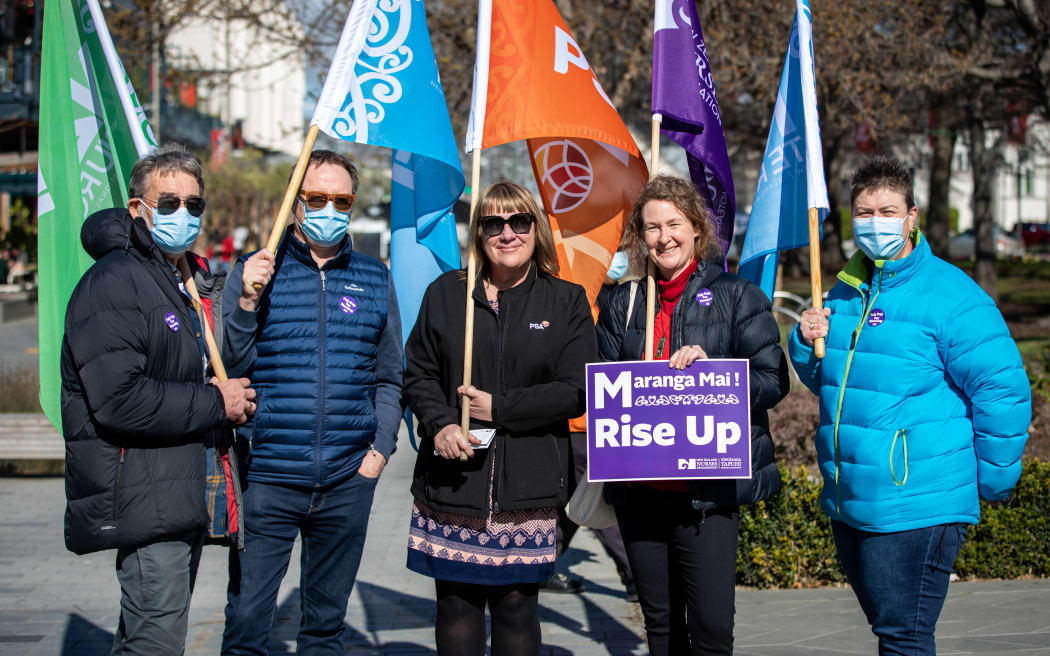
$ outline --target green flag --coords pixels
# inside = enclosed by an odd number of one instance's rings
[[[81,246],[80,229],[86,217],[99,210],[126,205],[130,169],[140,154],[155,146],[155,140],[130,82],[112,46],[96,0],[50,0],[45,6],[42,51],[38,181],[39,331],[40,404],[51,422],[61,431],[59,360],[66,305],[75,285],[93,260]],[[123,89],[114,80],[123,80]],[[129,110],[135,119],[128,122]]]

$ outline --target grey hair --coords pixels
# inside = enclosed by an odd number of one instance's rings
[[[141,198],[149,184],[151,174],[165,175],[180,172],[185,173],[195,178],[200,190],[200,196],[204,195],[205,188],[202,165],[200,159],[183,145],[174,142],[163,145],[137,160],[132,169],[130,179],[128,191],[129,198]]]

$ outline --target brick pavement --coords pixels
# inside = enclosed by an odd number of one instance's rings
[[[99,656],[107,653],[117,619],[119,589],[114,576],[114,552],[78,557],[65,551],[62,540],[63,483],[60,478],[0,478],[0,655]],[[347,615],[347,654],[433,654],[433,582],[407,570],[404,565],[410,503],[408,488],[413,456],[405,442],[378,485],[362,567]],[[876,645],[848,588],[811,590],[769,591],[740,590],[737,597],[737,655],[874,654]],[[572,572],[587,579],[587,591],[581,595],[541,594],[541,613],[545,655],[621,655],[645,653],[639,608],[625,600],[614,568],[589,532],[580,531],[565,558]],[[953,584],[937,635],[940,654],[1050,654],[1050,580]],[[216,655],[222,637],[226,549],[206,547],[192,606],[186,654],[192,656]],[[272,654],[293,654],[298,615],[298,549],[281,590],[271,649]]]

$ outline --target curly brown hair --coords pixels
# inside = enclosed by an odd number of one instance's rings
[[[641,275],[645,275],[648,252],[644,241],[643,210],[648,201],[660,200],[672,203],[693,226],[698,234],[694,247],[694,256],[699,261],[705,260],[717,244],[709,208],[697,192],[691,182],[672,176],[656,176],[650,180],[637,198],[623,240],[625,250],[628,256],[632,272]]]
[[[539,271],[554,276],[558,276],[559,268],[553,235],[545,213],[532,194],[522,185],[506,180],[501,180],[486,188],[481,194],[472,214],[468,234],[470,236],[469,247],[473,249],[479,265],[478,275],[486,275],[489,263],[483,248],[485,237],[481,230],[479,223],[482,216],[496,213],[525,211],[533,215],[535,232],[535,247],[532,258]]]

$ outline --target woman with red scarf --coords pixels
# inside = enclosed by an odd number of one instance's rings
[[[710,212],[690,182],[663,176],[652,179],[638,198],[626,233],[627,250],[635,270],[642,272],[651,261],[657,274],[658,298],[654,325],[653,358],[668,360],[668,367],[682,370],[701,358],[746,358],[750,362],[752,478],[747,480],[652,481],[606,484],[606,500],[614,506],[643,611],[650,654],[732,654],[733,648],[734,590],[739,506],[755,503],[777,492],[781,484],[768,427],[767,411],[789,392],[788,370],[776,322],[765,294],[750,282],[723,271],[723,255],[714,234]],[[645,324],[645,288],[641,285],[632,296],[628,282],[611,291],[597,326],[600,358],[604,361],[643,360]]]

